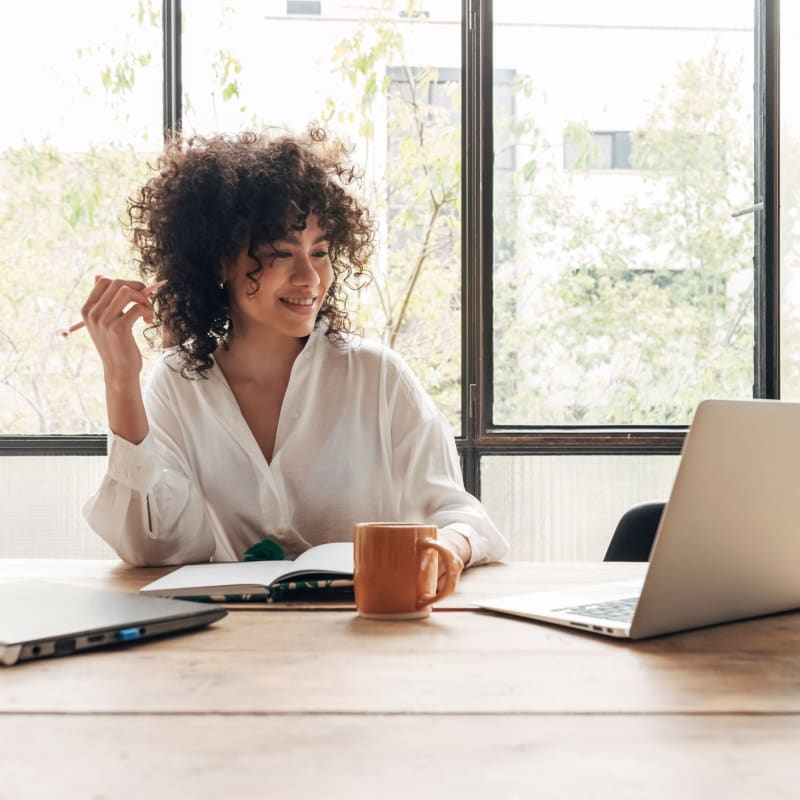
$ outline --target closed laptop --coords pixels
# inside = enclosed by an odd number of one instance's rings
[[[0,664],[12,665],[22,661],[72,654],[91,649],[140,641],[203,627],[225,616],[227,611],[223,608],[202,603],[159,598],[43,581],[13,581],[0,584]]]

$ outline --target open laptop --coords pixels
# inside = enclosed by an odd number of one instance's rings
[[[0,664],[12,665],[22,661],[71,654],[88,649],[137,641],[205,626],[225,616],[227,611],[223,608],[202,603],[159,598],[41,581],[14,581],[0,584]]]
[[[644,580],[608,583],[570,589],[496,598],[476,603],[480,608],[563,625],[610,636],[638,639],[800,608],[800,404],[765,400],[705,400],[699,405],[685,441],[676,478],[658,528]]]

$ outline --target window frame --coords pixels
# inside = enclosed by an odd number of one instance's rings
[[[493,336],[492,284],[493,90],[493,0],[462,0],[461,58],[462,124],[462,434],[456,437],[467,489],[480,498],[480,457],[500,455],[679,455],[688,426],[513,426],[492,424]],[[780,172],[779,61],[779,0],[755,0],[755,198],[755,337],[753,397],[776,399],[780,398],[779,176]],[[163,38],[163,120],[165,135],[181,128],[181,0],[162,0]],[[106,435],[0,436],[0,456],[104,455],[108,452]]]
[[[563,426],[513,426],[492,423],[493,347],[492,265],[493,151],[492,130],[493,0],[464,0],[462,61],[463,151],[463,228],[464,346],[462,411],[465,435],[458,438],[466,487],[480,498],[480,458],[485,455],[679,455],[689,426],[627,425]],[[753,397],[776,399],[780,398],[779,192],[780,157],[779,138],[779,14],[780,0],[755,0],[754,40],[755,129],[755,247],[754,258],[755,282],[754,298],[755,336]]]

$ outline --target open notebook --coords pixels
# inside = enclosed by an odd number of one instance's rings
[[[142,588],[141,592],[160,596],[220,602],[273,602],[290,598],[300,590],[318,591],[331,590],[353,590],[353,542],[337,542],[312,547],[292,561],[255,561],[190,565],[181,567]]]

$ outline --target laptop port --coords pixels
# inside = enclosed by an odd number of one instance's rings
[[[88,637],[87,641],[91,644],[103,642],[105,638],[105,634],[95,634],[97,635],[92,635]]]
[[[54,651],[55,655],[62,655],[74,653],[76,648],[76,640],[73,638],[66,638],[64,639],[56,640],[54,647]]]

